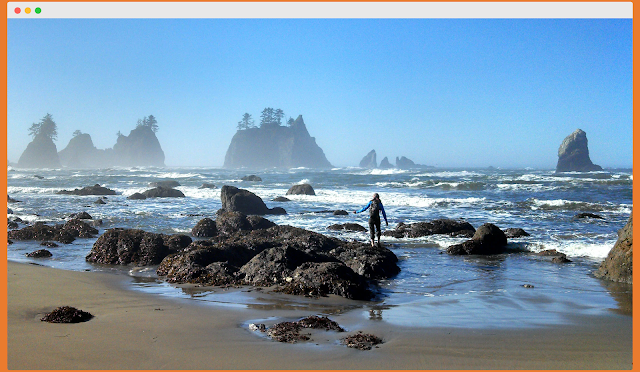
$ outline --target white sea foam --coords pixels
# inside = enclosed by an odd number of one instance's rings
[[[528,245],[528,249],[535,253],[545,250],[554,249],[559,252],[566,254],[569,258],[574,257],[582,257],[596,259],[602,259],[606,257],[614,245],[616,240],[612,239],[604,242],[592,243],[581,241],[583,240],[577,241],[572,240],[568,241],[549,241],[532,243]]]
[[[416,175],[416,177],[427,177],[442,178],[465,177],[483,176],[483,174],[476,172],[472,171],[468,171],[462,170],[464,171],[440,171],[421,173]]]

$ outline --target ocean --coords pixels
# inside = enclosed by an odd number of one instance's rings
[[[446,247],[466,240],[442,235],[401,239],[382,236],[383,244],[398,256],[401,273],[380,283],[377,300],[370,302],[354,302],[352,311],[360,311],[364,319],[414,327],[508,328],[550,326],[572,322],[572,315],[599,315],[611,312],[621,313],[631,298],[631,287],[615,286],[592,275],[617,240],[617,231],[625,225],[632,211],[632,169],[610,169],[602,172],[554,174],[553,170],[529,169],[365,169],[352,167],[316,170],[302,168],[286,170],[233,170],[211,167],[135,168],[114,168],[95,170],[15,169],[8,167],[8,195],[22,202],[8,204],[14,216],[30,222],[62,223],[72,213],[86,211],[95,219],[101,219],[100,235],[108,228],[123,227],[168,234],[189,233],[198,221],[205,217],[213,218],[221,206],[220,187],[230,185],[250,190],[262,198],[269,207],[284,207],[287,215],[264,216],[278,224],[287,224],[347,240],[368,241],[367,233],[330,231],[326,228],[331,224],[353,222],[367,227],[367,213],[338,216],[320,211],[342,209],[351,212],[366,205],[374,192],[379,193],[387,214],[390,230],[398,224],[428,221],[441,218],[462,219],[477,227],[488,222],[502,228],[523,228],[530,236],[509,240],[506,253],[492,256],[451,256],[445,253]],[[155,276],[155,268],[112,267],[87,263],[84,259],[96,239],[78,239],[71,244],[50,248],[53,258],[29,259],[24,254],[42,248],[37,241],[17,241],[8,247],[7,258],[12,261],[29,262],[66,270],[114,272],[131,276],[129,289],[165,296],[196,300],[212,306],[247,306],[266,300],[204,288],[196,290],[168,284]],[[126,196],[149,189],[148,183],[169,179],[178,181],[185,198],[164,198],[128,201]],[[90,186],[97,184],[116,190],[117,196],[108,196],[104,205],[93,204],[99,196],[56,195],[56,191]],[[297,183],[310,183],[316,191],[316,196],[289,195],[290,202],[272,202]],[[566,254],[572,262],[558,265],[534,253],[553,248]],[[604,219],[574,218],[581,212],[597,213]],[[241,181],[241,177],[257,174],[263,182]],[[199,189],[203,183],[214,183],[217,189]],[[288,301],[295,305],[298,299],[290,297]]]

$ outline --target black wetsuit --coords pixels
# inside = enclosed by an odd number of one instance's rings
[[[381,234],[381,227],[380,212],[382,212],[384,218],[386,223],[388,224],[386,214],[382,202],[378,199],[373,199],[364,207],[355,213],[362,212],[370,208],[369,213],[370,214],[369,221],[369,227],[370,237],[373,242],[376,235],[379,241]]]

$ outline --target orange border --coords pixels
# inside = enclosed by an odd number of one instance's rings
[[[6,257],[0,260],[0,277],[4,284],[0,289],[0,296],[2,300],[0,307],[0,318],[5,319],[0,324],[0,329],[5,336],[0,341],[2,348],[0,355],[0,370],[8,370],[7,319],[8,314],[7,305],[7,261]],[[0,145],[0,150],[6,163],[8,163],[7,146],[8,141],[7,134],[7,92],[5,88],[2,92],[2,105],[4,117],[2,138],[4,139]],[[7,34],[7,0],[3,10],[4,15],[2,31],[3,49],[4,58],[2,60],[3,72],[2,79],[7,85]],[[638,369],[636,352],[640,341],[638,321],[633,321],[633,370]],[[633,22],[633,47],[634,53],[639,42],[638,22]],[[622,2],[609,0],[602,1],[592,0],[565,0],[562,2]],[[640,200],[634,184],[633,191],[633,205],[637,204]],[[640,79],[637,72],[633,78],[633,89],[634,93]],[[352,2],[388,2],[388,0],[348,0]],[[7,234],[5,229],[0,229],[0,239],[6,242]],[[175,0],[136,0],[142,2],[175,2]],[[633,318],[637,319],[640,313],[637,305],[633,307]],[[493,0],[490,2],[529,2],[521,0]],[[461,1],[439,0],[449,2],[487,2],[482,0],[471,0]],[[2,188],[7,189],[7,176],[1,178]],[[69,2],[99,2],[94,0],[63,0]],[[633,103],[634,109],[639,101],[638,95],[634,94]],[[308,0],[278,0],[278,2],[296,2],[301,1],[312,2]],[[640,155],[634,151],[633,156],[633,163],[640,159]],[[640,225],[636,223],[633,230],[636,236],[640,230]],[[637,8],[633,0],[624,2],[630,2],[634,4],[633,18],[636,18]],[[634,129],[633,138],[634,145],[639,135]],[[403,0],[403,2],[431,2],[420,0]],[[340,0],[323,0],[319,2],[344,2]],[[254,2],[272,2],[272,0],[250,0]],[[203,0],[188,0],[196,2],[210,2]],[[632,296],[636,297],[637,293],[634,289]],[[104,2],[119,2],[113,0],[101,1]],[[6,216],[3,220],[5,226],[7,221]],[[555,2],[553,1],[534,1],[538,2]],[[636,67],[636,58],[632,66]],[[229,0],[233,1],[246,2],[242,0]],[[38,1],[43,4],[48,1]],[[635,111],[633,116],[635,121]]]

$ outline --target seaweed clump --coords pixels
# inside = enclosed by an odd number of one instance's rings
[[[44,315],[40,320],[52,323],[77,323],[84,322],[88,321],[93,318],[93,315],[87,312],[68,306],[63,306],[55,309],[51,312]]]
[[[347,347],[354,348],[361,350],[371,350],[373,346],[377,345],[382,343],[382,339],[374,335],[370,334],[359,333],[357,334],[348,336],[342,339],[342,341]]]
[[[310,339],[309,334],[301,334],[300,332],[303,328],[316,329],[320,329],[330,331],[344,332],[343,328],[339,326],[337,322],[333,321],[326,317],[310,316],[295,322],[283,322],[275,324],[267,330],[267,335],[277,341],[282,342],[295,343],[299,341],[306,341]]]

